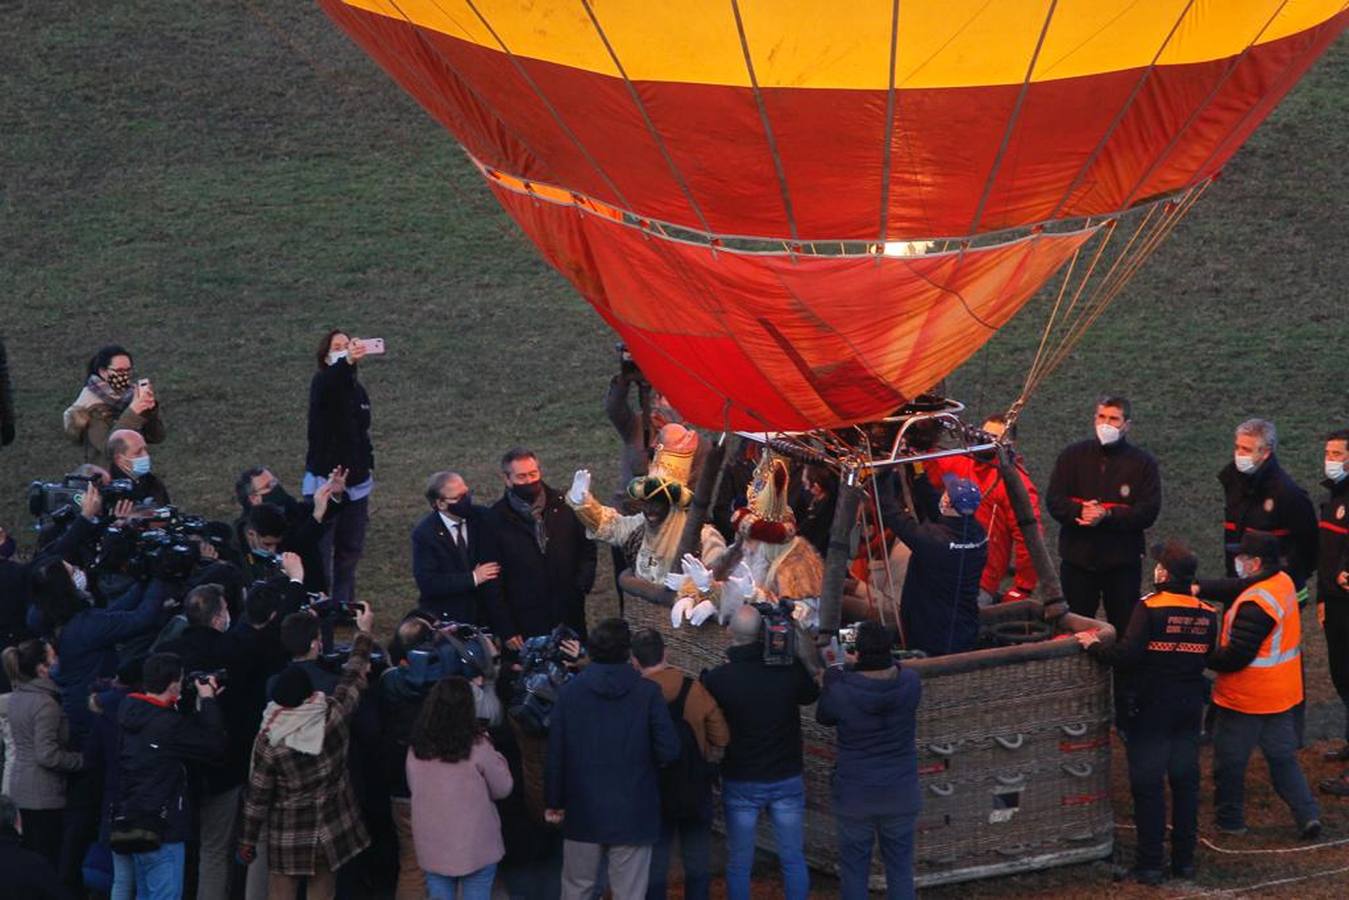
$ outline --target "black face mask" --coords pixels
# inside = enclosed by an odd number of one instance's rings
[[[268,504],[277,506],[283,509],[287,509],[292,503],[293,499],[279,483],[268,492],[262,496],[262,502]]]
[[[528,502],[532,502],[541,494],[544,484],[540,481],[530,483],[510,485],[510,490],[515,496],[524,501]]]
[[[446,514],[462,519],[467,517],[472,507],[472,497],[471,492],[465,494],[455,501],[445,503],[443,510]]]

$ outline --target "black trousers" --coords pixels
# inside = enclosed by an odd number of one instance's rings
[[[37,810],[29,809],[20,809],[22,831],[21,846],[40,854],[49,861],[54,869],[59,867],[64,825],[64,811],[60,809]]]
[[[1328,654],[1328,663],[1332,682],[1343,704],[1349,709],[1349,605],[1339,602],[1325,602],[1324,632]],[[1349,740],[1349,716],[1346,716],[1346,740]]]
[[[1099,570],[1086,569],[1065,561],[1061,563],[1060,576],[1065,599],[1073,613],[1095,618],[1098,605],[1104,605],[1106,618],[1119,635],[1123,634],[1133,610],[1141,595],[1141,562],[1135,562],[1122,566]]]
[[[1135,868],[1160,871],[1163,866],[1163,850],[1166,828],[1166,788],[1169,782],[1172,804],[1172,866],[1179,867],[1193,865],[1198,833],[1197,828],[1200,783],[1199,746],[1202,706],[1195,702],[1177,702],[1175,698],[1158,698],[1139,711],[1128,723],[1128,740],[1126,748],[1138,841]]]

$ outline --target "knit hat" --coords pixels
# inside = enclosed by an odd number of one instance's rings
[[[664,498],[673,507],[687,507],[692,499],[689,481],[693,462],[698,446],[698,434],[680,424],[670,423],[661,429],[653,460],[646,475],[634,477],[627,487],[627,495],[635,500],[642,501]]]

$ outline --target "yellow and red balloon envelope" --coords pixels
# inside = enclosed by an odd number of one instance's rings
[[[677,0],[319,0],[329,16],[457,138],[483,169],[497,197],[547,257],[627,340],[642,367],[691,422],[760,430],[834,426],[879,417],[955,369],[1036,291],[1091,233],[1053,227],[1060,220],[1107,216],[1184,190],[1213,176],[1349,22],[1346,0]],[[795,246],[820,242],[953,241],[953,251],[901,258],[741,252],[668,237],[671,226],[711,238],[749,238]],[[1051,228],[964,249],[962,239],[1039,225]]]

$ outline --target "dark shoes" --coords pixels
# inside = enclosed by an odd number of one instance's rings
[[[1174,878],[1181,880],[1189,881],[1195,879],[1196,875],[1196,868],[1194,864],[1182,865],[1172,865],[1172,874]]]
[[[1113,878],[1117,882],[1131,881],[1146,886],[1158,886],[1162,884],[1165,878],[1164,872],[1159,869],[1145,869],[1132,868],[1118,870]]]
[[[1303,840],[1315,840],[1322,834],[1322,822],[1318,819],[1312,819],[1301,826],[1299,830],[1299,837]]]
[[[1248,829],[1245,825],[1237,826],[1227,826],[1220,824],[1215,824],[1216,831],[1220,834],[1230,836],[1241,836],[1248,834]]]
[[[1319,782],[1318,786],[1321,791],[1335,796],[1344,797],[1349,797],[1349,779],[1344,775],[1336,777],[1325,779]]]
[[[1349,742],[1337,749],[1326,751],[1323,755],[1323,759],[1327,761],[1345,762],[1349,762]]]

